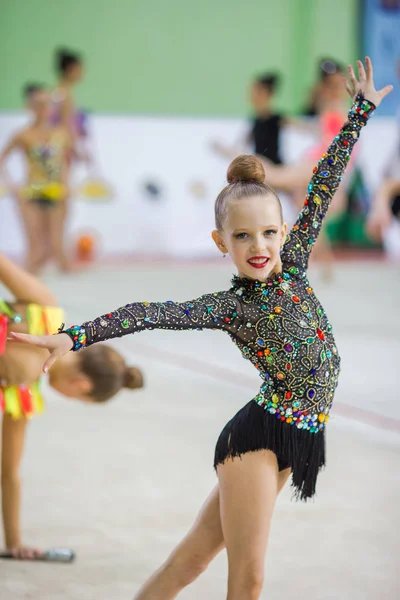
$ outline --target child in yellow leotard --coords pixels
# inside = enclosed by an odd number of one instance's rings
[[[33,558],[41,552],[22,543],[20,528],[20,478],[19,473],[27,425],[30,417],[42,411],[44,406],[39,384],[39,379],[42,374],[42,363],[48,352],[19,344],[15,345],[7,343],[7,336],[12,332],[29,332],[35,335],[56,333],[64,320],[63,312],[58,306],[54,295],[43,283],[0,254],[0,281],[14,298],[8,302],[0,299],[0,416],[3,412],[2,427],[1,470],[2,511],[5,545],[15,558]],[[122,356],[110,347],[97,347],[78,360],[71,354],[66,361],[60,363],[60,368],[52,371],[49,381],[51,387],[65,396],[87,402],[103,402],[112,397],[123,387],[132,389],[142,387],[143,378],[139,368],[127,366]]]
[[[0,167],[3,171],[9,188],[18,201],[27,234],[28,248],[27,264],[29,272],[37,272],[49,258],[54,258],[62,270],[69,270],[69,262],[65,252],[63,240],[66,206],[68,195],[68,177],[67,160],[71,147],[71,138],[67,129],[60,125],[49,125],[50,101],[48,92],[40,85],[27,85],[24,92],[28,108],[33,115],[32,122],[12,138],[0,154]],[[22,186],[13,182],[5,170],[5,160],[14,150],[19,150],[24,156],[26,167],[25,181]]]

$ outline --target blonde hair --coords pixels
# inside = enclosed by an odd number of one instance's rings
[[[221,191],[216,200],[215,205],[215,220],[216,230],[222,231],[230,200],[237,200],[243,198],[255,196],[273,196],[276,200],[278,204],[280,214],[281,222],[283,222],[282,205],[274,189],[265,183],[265,170],[260,160],[254,156],[250,155],[240,155],[232,161],[228,168],[227,175],[228,185]]]

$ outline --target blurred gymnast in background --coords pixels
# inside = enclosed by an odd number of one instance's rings
[[[88,113],[77,108],[73,93],[75,88],[82,80],[84,76],[84,63],[81,54],[67,49],[58,49],[55,55],[55,63],[58,76],[58,82],[51,94],[51,124],[60,125],[67,129],[72,141],[71,151],[68,156],[68,168],[77,162],[85,165],[86,175],[74,192],[81,200],[94,201],[110,200],[114,197],[113,186],[102,176],[102,171],[96,159],[96,153],[93,148],[93,138],[90,134],[88,123]],[[65,210],[64,218],[67,217],[68,201],[64,206]]]
[[[56,50],[55,60],[55,64],[58,77],[58,83],[51,93],[51,109],[50,118],[53,125],[61,125],[68,130],[73,143],[72,148],[73,151],[69,158],[88,160],[89,155],[85,145],[87,134],[85,113],[77,109],[73,94],[74,87],[82,80],[84,74],[83,65],[83,60],[80,54],[64,49]]]
[[[339,132],[347,111],[345,92],[343,84],[344,70],[339,64],[329,60],[324,60],[319,63],[319,75],[317,83],[313,89],[309,106],[306,111],[308,116],[317,117],[318,142],[308,150],[298,162],[288,165],[277,165],[263,156],[266,173],[266,182],[273,187],[289,194],[298,208],[303,204],[309,178],[315,163],[325,150],[329,143]],[[321,259],[324,265],[324,272],[327,277],[331,277],[333,265],[333,255],[324,227],[315,248],[315,257]],[[351,173],[350,168],[336,193],[330,211],[330,218],[344,211],[346,203],[346,184]]]
[[[70,265],[64,246],[65,205],[69,192],[69,179],[68,158],[72,150],[72,140],[69,132],[62,124],[54,125],[50,124],[51,107],[49,93],[42,84],[27,84],[23,90],[27,108],[32,115],[32,119],[28,126],[16,133],[6,145],[0,155],[0,170],[4,176],[6,184],[17,201],[23,220],[27,236],[28,248],[26,263],[30,273],[37,273],[49,259],[55,259],[61,271],[70,271]],[[23,157],[26,169],[25,181],[22,185],[15,183],[6,169],[6,158],[15,151],[19,151]]]
[[[253,149],[253,153],[268,159],[275,164],[282,164],[282,157],[280,136],[282,127],[288,123],[288,118],[273,109],[273,105],[279,83],[279,76],[275,73],[266,73],[254,79],[250,88],[250,101],[252,108],[253,115],[250,127],[244,138],[239,140],[233,147],[220,142],[213,142],[213,149],[221,156],[229,160],[234,158],[249,147]]]

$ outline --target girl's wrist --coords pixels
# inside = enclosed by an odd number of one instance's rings
[[[70,350],[77,351],[85,347],[87,339],[85,329],[81,326],[73,326],[64,330],[64,323],[58,331],[58,335],[65,334],[67,335],[71,343]]]

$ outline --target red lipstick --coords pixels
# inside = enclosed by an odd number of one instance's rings
[[[257,269],[260,269],[265,268],[269,261],[269,257],[263,256],[255,256],[250,258],[247,262],[253,267]]]

